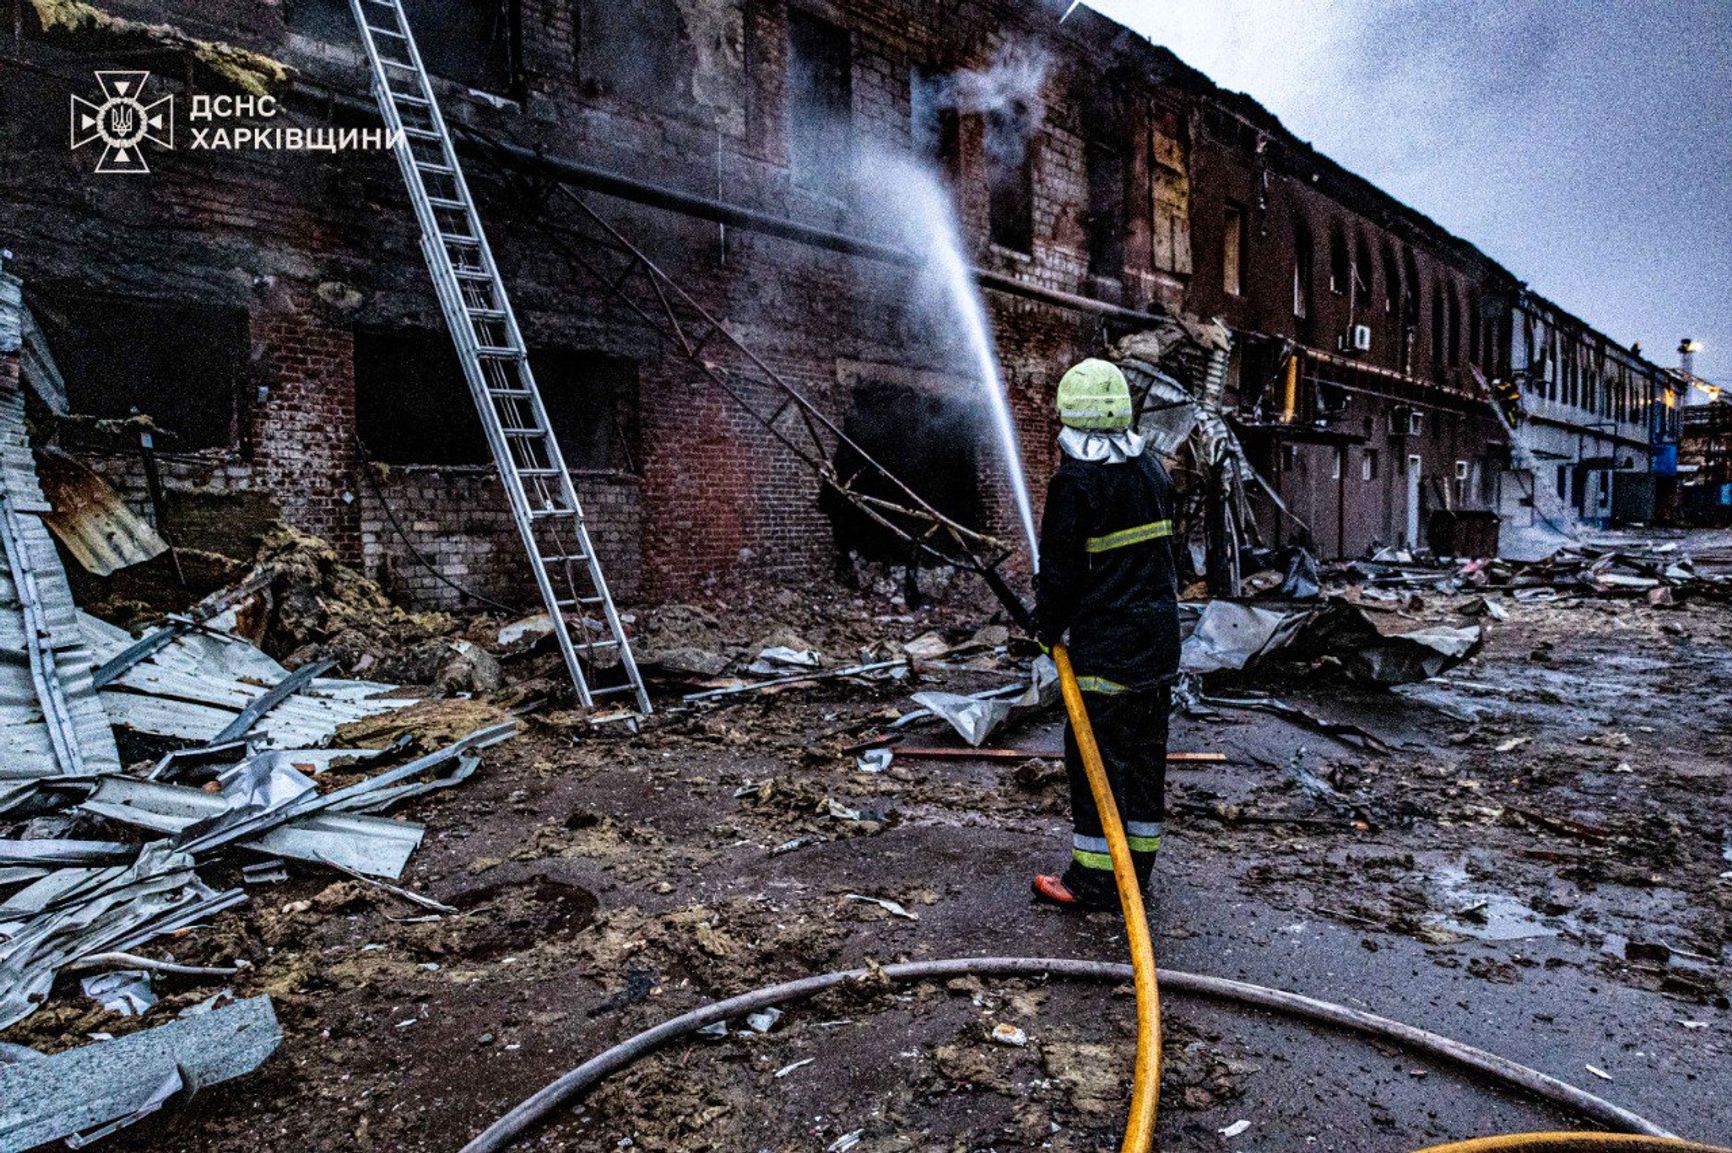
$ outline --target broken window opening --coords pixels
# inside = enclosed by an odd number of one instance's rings
[[[911,144],[916,158],[929,164],[952,189],[959,182],[961,151],[960,114],[953,101],[945,95],[945,86],[948,73],[938,69],[916,66],[911,72],[910,85],[911,107]]]
[[[1330,248],[1330,276],[1329,285],[1331,292],[1340,295],[1345,295],[1349,292],[1352,274],[1348,243],[1338,224],[1331,229]]]
[[[1101,277],[1118,278],[1124,269],[1127,195],[1126,131],[1125,120],[1111,86],[1089,84],[1082,87],[1079,103],[1087,186],[1087,231],[1090,274]]]
[[[1302,223],[1296,223],[1294,235],[1293,293],[1292,307],[1293,314],[1297,319],[1304,320],[1310,317],[1312,310],[1313,252],[1311,236]]]
[[[788,95],[789,153],[793,179],[798,187],[836,197],[842,196],[850,183],[853,145],[852,45],[849,31],[830,22],[797,10],[789,11]]]
[[[1452,366],[1461,365],[1462,337],[1462,326],[1463,322],[1460,294],[1452,287],[1445,293],[1448,313],[1448,352],[1447,363]]]
[[[457,467],[491,466],[492,458],[458,360],[448,337],[440,330],[364,329],[356,331],[354,360],[357,430],[368,457],[385,464]],[[530,357],[551,427],[570,471],[635,472],[638,431],[638,377],[635,363],[589,350],[533,349]]]
[[[936,393],[901,383],[866,380],[853,387],[851,407],[842,431],[860,450],[905,482],[937,511],[970,529],[984,530],[984,504],[977,461],[980,421],[973,396]],[[820,505],[831,522],[843,563],[856,556],[867,561],[909,563],[918,559],[913,546],[867,515],[849,500],[826,487]],[[833,461],[839,483],[855,492],[906,506],[908,499],[844,442]],[[927,527],[922,523],[901,523],[916,537]]]
[[[1430,356],[1433,367],[1441,367],[1444,362],[1446,347],[1445,329],[1446,325],[1446,312],[1441,284],[1434,282],[1432,296]]]
[[[1350,303],[1350,315],[1357,320],[1361,307],[1368,317],[1372,309],[1372,284],[1375,278],[1375,268],[1369,245],[1363,234],[1358,237],[1354,263],[1351,268]]]
[[[1222,259],[1223,290],[1226,295],[1237,297],[1243,294],[1243,262],[1246,245],[1244,207],[1228,201],[1223,211],[1222,236],[1223,240]]]
[[[1361,480],[1368,482],[1376,479],[1378,472],[1378,452],[1374,449],[1364,449],[1361,464]]]
[[[635,0],[627,5],[608,0],[580,0],[576,5],[577,72],[585,96],[611,96],[665,111],[679,111],[691,106],[691,80],[696,64],[683,17],[675,0]]]
[[[402,0],[403,10],[427,71],[432,75],[487,92],[521,98],[523,90],[521,0]],[[358,32],[347,0],[283,0],[283,19],[289,30],[324,42],[359,48]]]
[[[123,419],[136,413],[147,415],[168,434],[161,447],[177,451],[232,448],[242,443],[247,411],[248,314],[244,308],[131,299],[65,289],[33,288],[29,302],[63,377],[72,412],[104,419]]]
[[[1034,237],[1034,161],[1036,125],[1031,108],[1023,101],[1018,99],[988,111],[985,118],[985,138],[989,199],[989,236],[992,243],[1002,248],[1024,254],[1032,254]]]

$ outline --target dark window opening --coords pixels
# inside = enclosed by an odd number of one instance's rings
[[[1243,273],[1246,242],[1244,209],[1236,204],[1228,203],[1223,210],[1222,241],[1222,272],[1224,293],[1231,296],[1242,296],[1244,287]]]
[[[1462,325],[1463,321],[1460,295],[1452,289],[1447,294],[1448,320],[1448,363],[1453,366],[1461,364],[1462,336]]]
[[[1096,276],[1117,278],[1123,273],[1126,249],[1127,201],[1126,127],[1112,86],[1091,84],[1083,86],[1080,103],[1082,132],[1085,140],[1084,157],[1087,181],[1087,228],[1090,273]]]
[[[492,93],[519,95],[521,90],[521,0],[403,0],[403,9],[425,65],[432,75]],[[347,0],[284,0],[284,21],[291,31],[330,43],[359,48],[358,32]],[[381,36],[381,50],[391,56],[394,40]],[[380,26],[389,27],[387,15],[373,17]]]
[[[794,181],[801,187],[839,197],[849,183],[853,141],[852,108],[852,50],[848,31],[824,20],[799,11],[790,11],[788,80],[790,159]]]
[[[147,415],[171,435],[158,446],[173,451],[234,447],[241,442],[246,411],[246,370],[249,351],[248,316],[242,308],[146,301],[68,291],[32,291],[30,304],[66,384],[71,409],[76,413],[107,419],[125,418],[136,412]]]
[[[420,330],[359,330],[355,336],[356,426],[369,458],[388,464],[452,466],[490,465],[493,461],[454,349],[445,333]],[[633,472],[636,466],[638,383],[635,363],[591,351],[556,348],[531,350],[531,362],[550,424],[570,470]]]
[[[1333,293],[1346,295],[1349,291],[1352,274],[1348,243],[1338,227],[1332,230],[1330,245],[1330,289]]]
[[[1090,141],[1086,148],[1086,165],[1088,173],[1088,228],[1090,273],[1097,276],[1116,277],[1122,274],[1125,255],[1125,167],[1122,151],[1106,142]]]
[[[680,10],[674,0],[636,0],[623,4],[613,0],[580,0],[576,7],[579,80],[587,96],[608,95],[667,110],[678,110],[691,106],[691,77],[696,66]]]
[[[1372,287],[1375,277],[1375,268],[1369,245],[1362,234],[1358,239],[1354,263],[1351,270],[1350,307],[1353,316],[1356,320],[1362,313],[1369,315],[1372,309]]]
[[[1302,320],[1310,318],[1312,312],[1313,264],[1313,249],[1311,236],[1302,224],[1296,224],[1294,239],[1293,295],[1292,308],[1294,317]]]
[[[1034,139],[1038,127],[1033,118],[1033,111],[1022,100],[1014,100],[1007,106],[995,107],[985,117],[985,138],[989,196],[989,232],[992,243],[1017,252],[1032,253],[1034,234]]]
[[[984,509],[976,456],[979,420],[973,401],[923,391],[903,384],[870,381],[856,385],[842,431],[866,454],[905,482],[940,512],[969,527],[982,528]],[[843,497],[826,487],[820,503],[832,524],[840,553],[874,561],[907,562],[913,556],[911,546]],[[863,495],[905,504],[907,497],[862,461],[859,454],[843,443],[834,461],[839,483]],[[918,537],[923,526],[903,525]]]
[[[1483,320],[1481,302],[1476,292],[1469,296],[1467,323],[1468,327],[1468,361],[1485,369],[1484,356],[1485,339],[1482,332]]]
[[[911,140],[915,156],[930,165],[953,187],[960,177],[960,115],[954,103],[945,93],[946,74],[936,69],[917,67],[912,72],[910,84],[911,104]]]
[[[1446,339],[1445,334],[1446,321],[1443,291],[1440,285],[1434,284],[1432,298],[1431,337],[1430,357],[1434,366],[1441,366],[1444,361]]]

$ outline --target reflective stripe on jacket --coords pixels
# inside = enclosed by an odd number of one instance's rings
[[[1177,673],[1179,648],[1170,479],[1153,452],[1118,463],[1086,462],[1067,456],[1050,482],[1042,524],[1040,575],[1037,582],[1036,619],[1041,638],[1051,644],[1069,632],[1069,649],[1084,691],[1107,693],[1144,690],[1168,681]]]

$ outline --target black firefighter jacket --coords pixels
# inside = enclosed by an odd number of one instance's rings
[[[1050,483],[1042,523],[1036,614],[1039,637],[1050,645],[1070,632],[1069,649],[1074,667],[1085,692],[1143,691],[1172,680],[1178,669],[1180,647],[1172,534],[1173,503],[1170,478],[1151,449],[1123,463],[1085,462],[1066,456]]]

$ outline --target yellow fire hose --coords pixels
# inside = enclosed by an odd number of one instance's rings
[[[1051,650],[1072,729],[1107,841],[1131,955],[1137,1014],[1137,1049],[1130,1109],[1120,1153],[1149,1153],[1155,1137],[1161,1078],[1161,1043],[1159,993],[1155,960],[1141,891],[1122,824],[1069,656],[1063,644],[1055,644]]]

